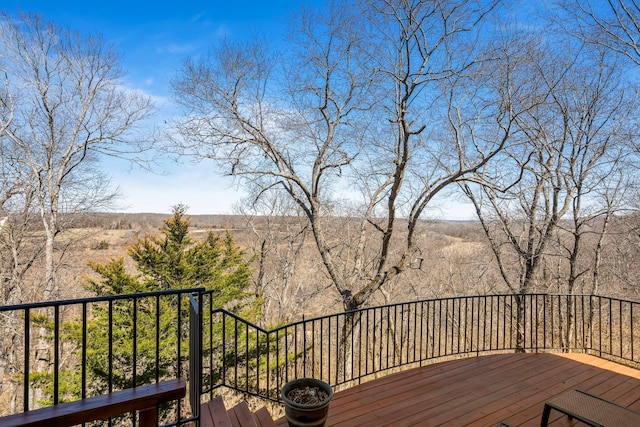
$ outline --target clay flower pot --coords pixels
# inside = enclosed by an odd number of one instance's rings
[[[334,395],[331,386],[323,381],[311,378],[301,378],[289,382],[284,385],[281,391],[281,395],[285,405],[285,415],[290,427],[323,427],[327,418],[330,401]]]

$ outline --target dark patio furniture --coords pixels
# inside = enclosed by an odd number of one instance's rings
[[[640,426],[640,414],[628,408],[585,391],[584,390],[570,390],[554,397],[545,403],[541,424],[542,427],[547,427],[551,410],[554,409],[591,426],[598,427],[612,426],[619,427],[635,427]]]

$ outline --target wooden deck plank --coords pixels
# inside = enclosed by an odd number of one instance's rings
[[[372,385],[367,385],[364,389],[373,391],[373,393],[360,393],[357,387],[351,390],[352,396],[356,396],[358,406],[349,405],[352,411],[357,411],[357,407],[361,405],[368,405],[375,401],[376,405],[376,412],[384,416],[385,411],[391,411],[396,412],[405,410],[404,406],[411,405],[411,401],[415,398],[416,389],[436,389],[444,391],[438,396],[438,399],[432,398],[427,402],[421,402],[424,409],[437,405],[442,405],[448,400],[453,400],[458,390],[462,390],[466,387],[464,383],[468,374],[464,367],[469,363],[473,363],[475,368],[487,372],[501,368],[488,359],[482,358],[478,359],[468,359],[463,363],[431,365],[426,367],[389,376],[385,381],[381,381],[384,388],[394,390],[381,399],[378,393],[382,387],[375,387],[379,380],[375,380]],[[344,420],[351,419],[341,406],[336,405],[337,409],[332,407],[332,414],[342,413],[340,418]],[[515,370],[521,362],[515,361],[509,361]],[[503,367],[508,370],[508,365]]]
[[[200,427],[214,427],[213,422],[212,413],[211,415],[209,404],[211,402],[201,403],[200,416]]]
[[[515,420],[515,417],[522,412],[529,415],[531,414],[530,407],[537,405],[542,405],[539,407],[541,415],[543,404],[539,403],[547,400],[550,391],[549,384],[554,382],[559,378],[566,376],[577,376],[580,372],[580,367],[574,367],[568,370],[564,365],[559,365],[538,378],[528,382],[529,387],[523,392],[517,395],[504,397],[503,407],[497,410],[495,406],[489,406],[477,412],[483,417],[474,421],[478,423],[489,423],[493,420],[498,418]],[[585,380],[584,385],[594,384],[607,378],[609,374],[605,371],[603,371]],[[534,418],[539,416],[534,412]]]
[[[218,397],[212,400],[206,404],[212,421],[212,425],[214,425],[217,427],[234,427],[230,419],[223,402],[222,398]]]
[[[554,396],[563,392],[572,387],[568,387],[566,382],[571,381],[575,384],[580,384],[584,388],[590,388],[610,377],[606,373],[598,378],[598,372],[603,372],[592,366],[582,366],[579,364],[570,364],[555,377],[549,378],[545,381],[531,387],[537,392],[526,401],[527,405],[523,407],[516,413],[512,407],[514,402],[505,402],[507,411],[512,410],[512,415],[507,418],[515,425],[520,425],[528,423],[535,425],[539,424],[545,401]],[[557,414],[553,414],[550,418],[550,422],[562,415]],[[547,363],[554,363],[552,360]],[[517,381],[517,378],[510,379]]]
[[[449,395],[449,399],[444,403],[438,403],[413,414],[406,410],[402,413],[397,415],[399,421],[398,425],[416,425],[426,418],[431,424],[438,425],[444,422],[461,418],[468,422],[470,411],[477,411],[490,406],[493,399],[502,401],[499,392],[509,396],[516,395],[526,391],[528,387],[523,382],[507,383],[507,385],[502,381],[496,381],[487,383],[481,378],[475,378],[468,381],[461,380],[462,388],[457,387],[453,389],[449,387],[441,389],[441,393]],[[484,390],[482,394],[476,393],[480,389]],[[517,370],[522,370],[524,366],[519,366]],[[504,371],[507,376],[510,371]],[[491,376],[495,377],[496,373]]]
[[[640,411],[640,371],[592,356],[581,354],[505,354],[457,360],[425,366],[380,378],[336,393],[330,407],[327,427],[336,426],[490,426],[504,420],[518,427],[539,426],[545,400],[572,388],[581,388]],[[570,426],[576,424],[567,417],[551,412],[550,425],[557,427]],[[282,418],[276,421],[277,426],[286,426],[286,420]]]
[[[241,401],[229,412],[232,412],[237,420],[237,427],[257,427],[255,420],[250,410],[246,401]],[[232,424],[234,420],[232,417]]]
[[[255,413],[256,419],[257,417],[258,422],[261,427],[276,427],[276,425],[269,412],[265,407],[263,407],[258,410]]]
[[[496,359],[486,358],[472,359],[444,364],[438,370],[449,367],[455,375],[429,382],[431,378],[427,378],[427,383],[414,381],[407,384],[408,390],[399,396],[394,396],[394,400],[375,410],[379,418],[383,420],[393,418],[398,419],[407,418],[404,422],[407,426],[417,422],[417,418],[423,418],[425,412],[432,412],[437,409],[439,413],[458,409],[462,401],[468,401],[473,395],[473,391],[484,383],[487,376],[494,378],[501,375],[505,376],[512,372],[521,373],[527,362],[525,358],[519,357],[514,357],[507,359]],[[469,368],[475,371],[482,371],[485,376],[476,378],[469,375]],[[416,391],[416,385],[423,391],[424,400],[420,400],[413,396]],[[431,377],[430,368],[424,372],[427,377]],[[435,396],[428,391],[437,389],[438,393]],[[418,406],[421,411],[412,410],[413,406]],[[533,375],[533,369],[527,371],[527,375]],[[400,377],[398,381],[404,381]],[[476,380],[480,384],[475,384]]]

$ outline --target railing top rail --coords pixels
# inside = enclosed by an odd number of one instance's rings
[[[528,297],[547,297],[551,296],[568,297],[589,297],[604,298],[614,301],[626,302],[638,305],[639,301],[627,300],[599,295],[583,294],[551,293],[528,293],[524,294],[496,293],[497,294],[470,295],[443,297],[417,300],[373,306],[364,307],[342,312],[337,312],[315,317],[305,318],[279,326],[269,330],[263,328],[223,308],[219,308],[212,310],[212,314],[220,313],[233,318],[265,334],[276,333],[285,329],[306,323],[321,321],[327,319],[374,310],[396,307],[406,305],[453,300],[476,299],[499,298],[515,297],[519,296]]]
[[[316,321],[333,317],[361,312],[374,309],[378,309],[402,305],[423,303],[433,301],[442,301],[456,299],[487,298],[498,297],[533,296],[545,297],[550,296],[592,297],[608,299],[614,301],[626,302],[635,304],[640,302],[632,300],[600,295],[584,294],[550,293],[534,293],[520,294],[498,293],[497,294],[475,295],[468,295],[432,298],[417,300],[366,307],[342,312],[337,312],[325,315],[300,320],[274,329],[270,332],[274,332],[287,326],[291,326],[311,321]],[[0,312],[38,308],[52,307],[75,304],[92,303],[137,298],[141,298],[177,294],[184,294],[199,293],[206,294],[212,292],[200,287],[184,289],[114,295],[109,296],[91,297],[19,304],[0,306]],[[211,311],[214,313],[220,312],[235,318],[252,326],[267,334],[268,331],[247,321],[231,312],[222,308],[218,308]]]
[[[108,296],[92,297],[52,301],[47,301],[12,305],[0,306],[0,312],[18,310],[52,307],[76,304],[91,303],[129,299],[182,294],[201,293],[206,290],[203,288],[190,288],[186,289],[172,290],[138,293],[113,295]]]
[[[255,329],[260,332],[265,333],[270,333],[281,328],[277,328],[272,330],[267,330],[249,321],[248,321],[234,313],[222,308],[219,308],[211,310],[211,315],[218,313],[228,316],[241,322]]]
[[[552,296],[573,297],[580,297],[601,298],[611,300],[611,301],[622,302],[637,304],[640,304],[640,301],[628,299],[625,299],[617,297],[613,297],[604,295],[588,294],[580,294],[558,293],[549,293],[544,295]]]

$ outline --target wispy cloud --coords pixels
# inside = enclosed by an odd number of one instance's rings
[[[194,23],[200,22],[202,17],[204,17],[206,14],[204,12],[200,12],[200,13],[193,15],[190,19],[191,22]]]
[[[220,39],[221,38],[229,37],[232,33],[232,32],[227,25],[223,24],[222,24],[217,27],[217,28],[214,33],[216,38]]]
[[[170,43],[163,46],[161,46],[156,49],[157,53],[162,54],[182,54],[192,52],[197,49],[197,46],[192,43],[182,43],[184,44],[176,43]]]

